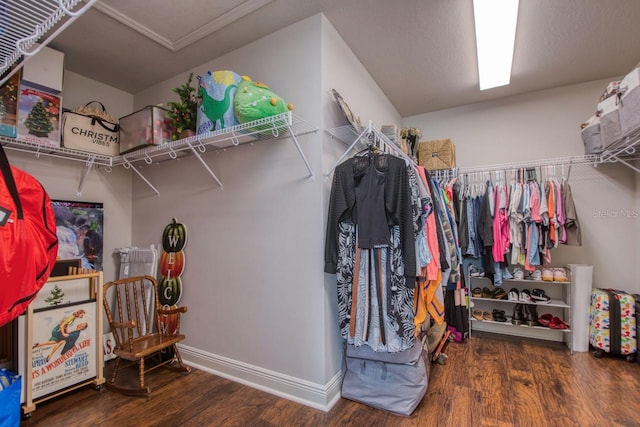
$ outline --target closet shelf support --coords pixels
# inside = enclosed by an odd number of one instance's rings
[[[335,163],[328,171],[325,175],[326,176],[330,176],[331,174],[335,169],[343,160],[348,154],[365,135],[370,132],[370,128],[368,127],[363,129],[363,130],[345,151],[341,156]]]
[[[190,149],[195,156],[200,162],[206,170],[213,178],[217,183],[222,191],[223,190],[224,190],[221,182],[214,173],[204,160],[200,154],[195,148],[192,143],[193,142],[188,142],[188,145]]]
[[[160,195],[158,190],[142,175],[142,173],[131,164],[130,161],[125,158],[123,158],[123,167],[126,169],[130,169],[132,170],[147,184],[156,194],[158,196]]]
[[[85,182],[85,180],[92,168],[94,164],[95,158],[95,156],[91,156],[87,161],[85,164],[85,169],[81,177],[77,191],[77,195],[81,197],[83,189]]]
[[[300,146],[291,124],[291,121],[287,121],[286,127],[287,127],[289,134],[309,172],[309,177],[312,181],[315,180],[315,175],[312,168],[302,150]]]
[[[626,161],[616,156],[611,156],[606,160],[609,162],[614,163],[619,162],[633,170],[637,173],[640,173],[640,169]]]

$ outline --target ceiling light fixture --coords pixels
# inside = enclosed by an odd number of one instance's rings
[[[513,57],[519,0],[473,0],[479,77],[480,90],[488,89],[509,84]]]

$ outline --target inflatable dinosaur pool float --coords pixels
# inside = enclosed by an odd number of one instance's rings
[[[237,89],[234,100],[234,112],[238,123],[245,123],[291,111],[293,108],[292,104],[287,104],[280,96],[275,93],[266,85],[262,83],[252,81],[248,76],[243,76]]]

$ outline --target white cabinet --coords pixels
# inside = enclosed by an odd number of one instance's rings
[[[508,294],[511,289],[517,289],[519,293],[525,289],[531,292],[535,289],[540,289],[551,298],[549,302],[533,302],[514,301],[506,299],[496,299],[492,297],[473,296],[472,290],[476,288],[487,289],[492,293],[496,288],[488,278],[482,277],[471,277],[468,291],[469,299],[469,326],[470,335],[476,331],[495,333],[561,342],[565,342],[572,351],[571,308],[571,282],[553,282],[538,280],[520,279],[504,279],[501,287]],[[513,314],[518,304],[534,308],[537,312],[537,317],[547,314],[562,319],[568,326],[564,329],[555,329],[540,325],[530,326],[523,322],[519,326],[512,323]],[[494,320],[478,319],[473,316],[474,310],[479,310],[483,313],[492,313],[494,309],[505,311],[506,321],[501,322]]]

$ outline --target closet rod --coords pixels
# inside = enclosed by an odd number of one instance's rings
[[[381,142],[383,146],[382,152],[393,152],[392,154],[396,155],[413,164],[415,164],[414,160],[406,154],[374,125],[370,120],[368,126],[364,127],[362,131],[335,163],[325,174],[325,176],[329,176],[363,137],[374,138],[374,141],[368,142],[367,145],[373,144],[376,140]]]
[[[599,155],[589,155],[573,156],[532,160],[482,166],[460,168],[456,169],[458,174],[464,174],[482,172],[489,172],[515,169],[540,167],[549,166],[569,166],[577,164],[594,164],[599,162]]]

